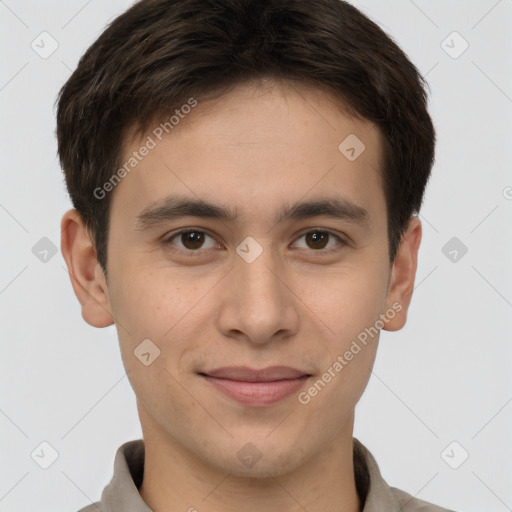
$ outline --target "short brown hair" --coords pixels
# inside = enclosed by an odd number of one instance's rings
[[[341,0],[141,0],[114,20],[86,52],[59,94],[57,116],[58,152],[72,202],[93,235],[99,263],[106,272],[110,195],[98,200],[94,191],[108,181],[118,167],[125,129],[136,125],[142,134],[151,121],[168,115],[192,97],[197,98],[216,91],[222,93],[243,82],[265,78],[304,82],[334,93],[353,114],[375,123],[384,135],[384,159],[381,170],[387,207],[389,260],[393,261],[411,216],[418,213],[434,160],[435,131],[427,109],[426,83],[416,68],[392,39],[377,25],[349,3]]]

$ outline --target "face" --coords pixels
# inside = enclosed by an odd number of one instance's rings
[[[105,308],[116,322],[123,361],[137,398],[143,431],[157,435],[214,467],[235,475],[276,475],[293,469],[328,450],[332,443],[351,432],[354,408],[368,381],[376,353],[380,327],[395,326],[401,309],[390,290],[394,272],[388,259],[386,203],[378,170],[383,157],[380,131],[371,123],[350,118],[327,93],[297,85],[258,86],[246,84],[215,100],[198,104],[169,134],[151,131],[139,138],[127,138],[122,157],[124,163],[151,138],[155,145],[112,191]],[[256,464],[244,463],[246,456],[259,458]],[[278,367],[259,374],[250,371]],[[213,206],[199,208],[199,201]]]

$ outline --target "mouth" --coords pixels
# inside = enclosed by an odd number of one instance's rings
[[[282,400],[298,390],[312,375],[308,373],[294,368],[283,366],[274,366],[257,370],[246,367],[225,367],[198,374],[215,389],[234,400],[243,405],[253,407],[261,407],[274,404]]]

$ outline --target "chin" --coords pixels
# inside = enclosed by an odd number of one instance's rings
[[[208,464],[225,473],[229,473],[233,476],[243,478],[251,478],[263,480],[282,476],[292,472],[303,464],[306,457],[302,446],[300,451],[293,445],[287,446],[278,439],[279,450],[276,449],[275,443],[270,443],[264,439],[253,443],[245,441],[240,442],[234,441],[235,448],[228,447],[221,453],[211,453],[203,460]]]

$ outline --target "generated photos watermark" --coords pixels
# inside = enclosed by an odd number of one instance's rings
[[[338,356],[335,361],[320,377],[316,382],[305,391],[301,391],[298,395],[298,400],[301,404],[306,405],[325,388],[327,384],[333,380],[349,363],[358,354],[367,346],[368,341],[371,341],[378,334],[385,324],[394,318],[403,308],[402,304],[395,302],[386,312],[381,314],[378,320],[371,326],[366,328],[357,335],[357,339],[353,340],[349,348],[343,354]]]
[[[96,199],[101,200],[105,198],[108,192],[111,192],[121,181],[125,177],[154,149],[163,138],[165,134],[169,134],[192,110],[198,103],[195,98],[189,98],[185,104],[175,110],[175,114],[171,115],[168,120],[159,124],[147,137],[145,141],[138,150],[134,151],[132,154],[116,172],[100,187],[95,188],[93,194]]]

